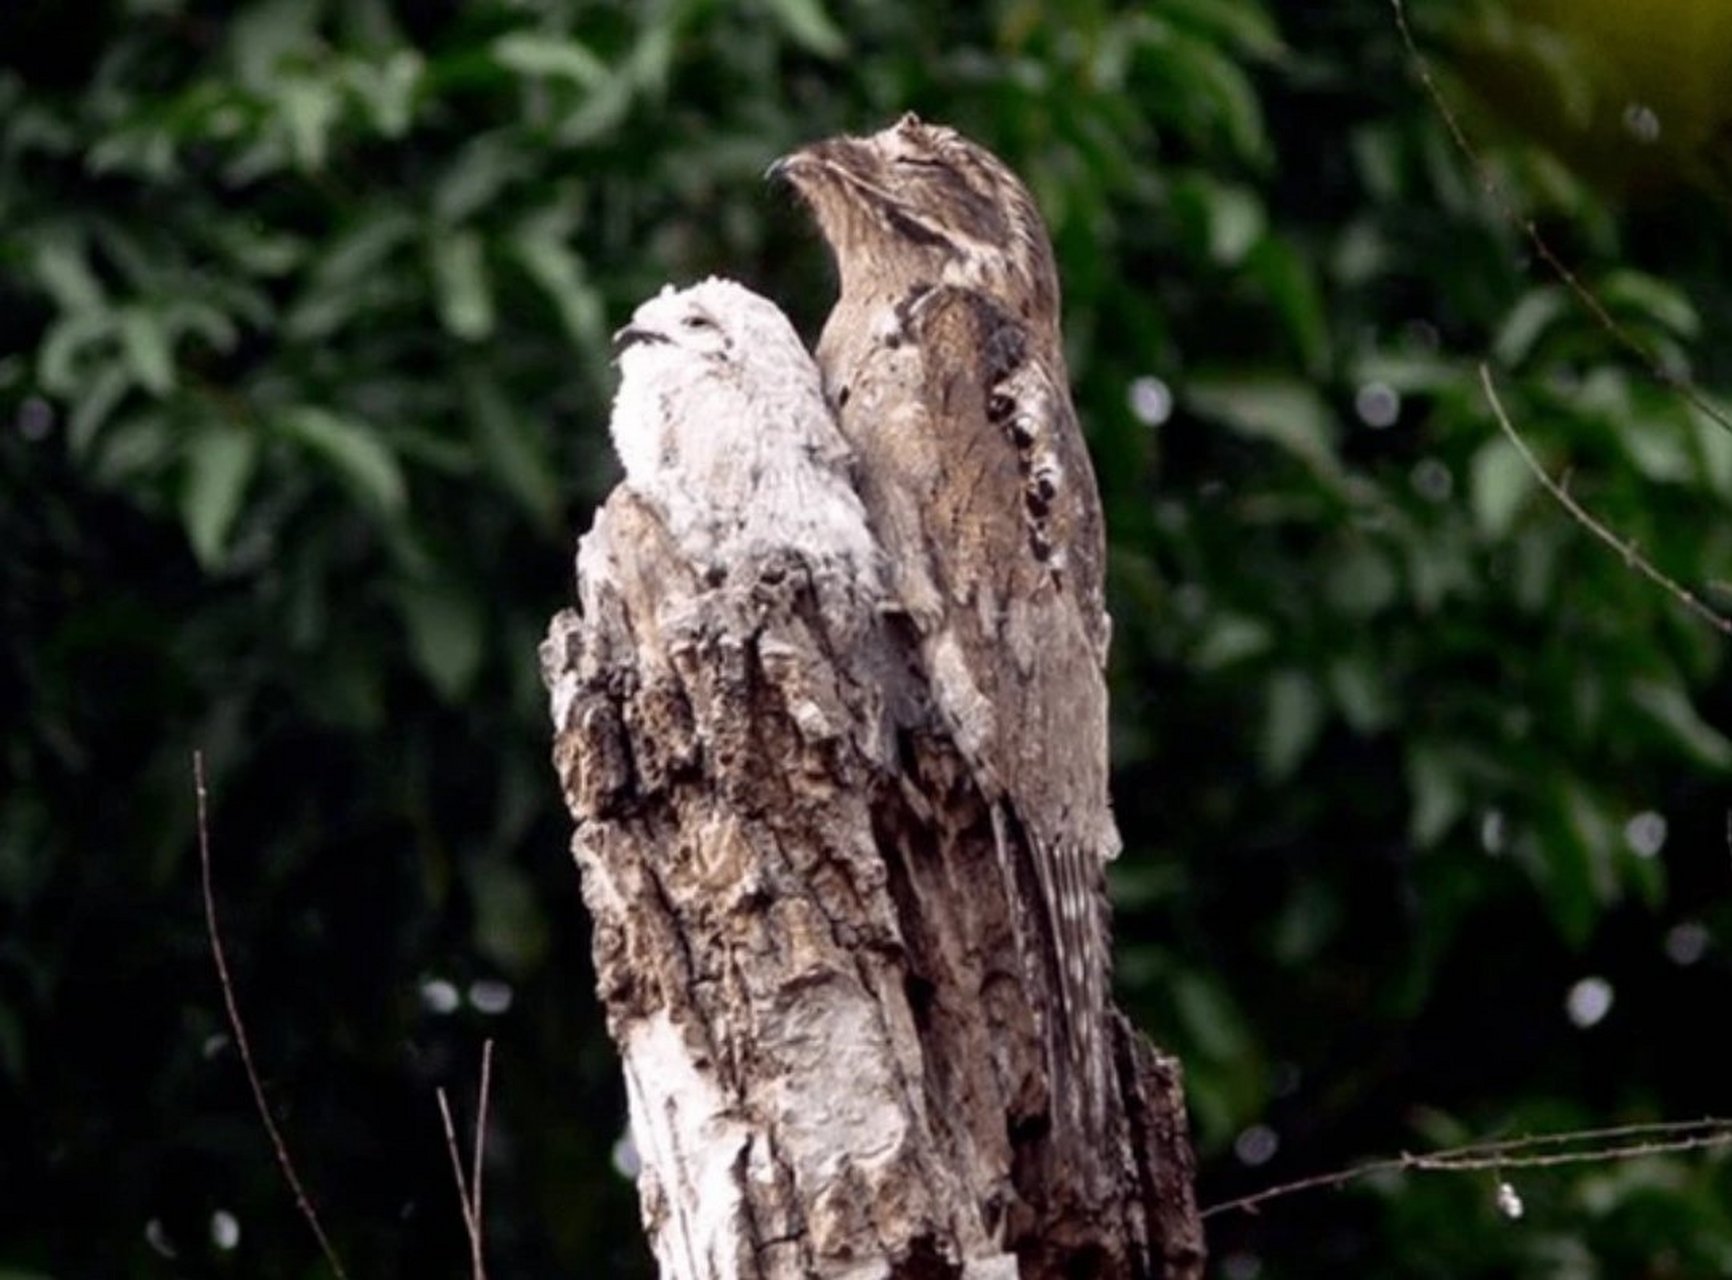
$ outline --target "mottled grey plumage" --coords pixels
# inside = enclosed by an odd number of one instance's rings
[[[1103,603],[1104,533],[1095,479],[1071,402],[1059,331],[1059,287],[1047,231],[1026,188],[995,156],[953,131],[908,116],[875,136],[828,139],[797,152],[776,165],[807,203],[836,256],[842,291],[818,345],[819,365],[845,435],[860,454],[860,489],[888,562],[892,589],[921,629],[923,654],[942,714],[995,808],[1007,877],[1018,885],[1016,849],[1028,849],[1042,900],[1031,921],[1047,945],[1025,941],[1025,962],[1048,966],[1061,1003],[1049,1032],[1058,1090],[1071,1080],[1085,1115],[1103,1092],[1106,991],[1110,962],[1102,863],[1119,849],[1107,789],[1107,705],[1104,670],[1110,625]]]

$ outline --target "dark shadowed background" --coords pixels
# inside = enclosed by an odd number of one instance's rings
[[[207,752],[225,932],[267,1090],[354,1277],[460,1277],[468,1264],[432,1093],[442,1083],[469,1103],[483,1039],[497,1040],[486,1220],[494,1276],[647,1276],[632,1187],[615,1166],[623,1097],[598,1015],[534,654],[546,618],[569,597],[572,542],[618,474],[606,447],[607,333],[660,284],[724,271],[779,299],[811,338],[832,297],[828,262],[788,196],[760,181],[769,159],[818,134],[875,129],[909,106],[984,140],[1024,173],[1050,218],[1062,265],[1072,369],[1111,521],[1116,793],[1128,847],[1115,869],[1120,1000],[1187,1065],[1206,1204],[1368,1156],[1544,1130],[1732,1113],[1728,642],[1628,569],[1541,492],[1486,409],[1476,365],[1491,360],[1517,425],[1573,492],[1708,603],[1732,610],[1732,432],[1655,382],[1649,363],[1714,391],[1728,380],[1732,15],[1719,0],[1414,1],[1416,36],[1506,194],[1650,357],[1634,356],[1562,288],[1461,155],[1416,80],[1385,0],[1166,0],[945,7],[857,0],[328,0],[5,0],[0,17],[0,1277],[317,1276],[322,1267],[267,1147],[224,1025],[198,906],[190,751]],[[1388,1177],[1210,1222],[1218,1277],[1687,1277],[1732,1276],[1732,1163],[1721,1154],[1507,1173],[1526,1214],[1499,1213],[1495,1174]]]

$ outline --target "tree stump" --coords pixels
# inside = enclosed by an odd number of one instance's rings
[[[765,554],[722,572],[684,561],[650,506],[623,487],[607,502],[578,550],[579,610],[557,614],[541,653],[555,727],[554,761],[576,826],[573,847],[594,929],[594,958],[609,1031],[623,1058],[645,1225],[663,1276],[675,1280],[819,1277],[1195,1277],[1202,1257],[1179,1068],[1114,1015],[1112,1086],[1101,1134],[1069,1132],[1048,1089],[1042,1026],[1057,997],[1019,964],[1016,935],[1028,912],[1000,871],[991,814],[930,710],[908,622],[854,584],[820,578],[795,549]]]

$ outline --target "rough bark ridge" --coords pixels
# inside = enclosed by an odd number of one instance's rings
[[[1191,1277],[1201,1274],[1201,1247],[1178,1067],[1115,1017],[1106,1135],[1088,1154],[1060,1140],[1043,1064],[1042,1024],[1058,1007],[1053,990],[1029,988],[1017,959],[1017,929],[1034,927],[1004,890],[991,813],[928,710],[911,636],[851,583],[821,579],[792,551],[734,566],[725,578],[682,561],[654,511],[623,489],[606,504],[578,554],[581,609],[556,616],[541,655],[555,723],[554,760],[577,828],[573,844],[595,930],[595,963],[610,1030],[624,1058],[646,1226],[664,1277]]]

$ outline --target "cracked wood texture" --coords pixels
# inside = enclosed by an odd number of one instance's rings
[[[645,1226],[664,1277],[681,1280],[818,1277],[1198,1277],[1202,1257],[1179,1067],[1113,1014],[1105,1130],[1083,1150],[1054,1120],[1040,1029],[1058,1003],[1019,966],[1015,931],[1036,927],[1000,872],[991,814],[956,749],[935,726],[907,622],[847,582],[819,580],[797,551],[770,552],[720,574],[685,563],[653,509],[622,487],[606,504],[578,551],[579,608],[555,616],[541,656],[555,723],[554,760],[576,828],[573,846],[594,928],[594,958],[609,1030],[623,1057]]]

